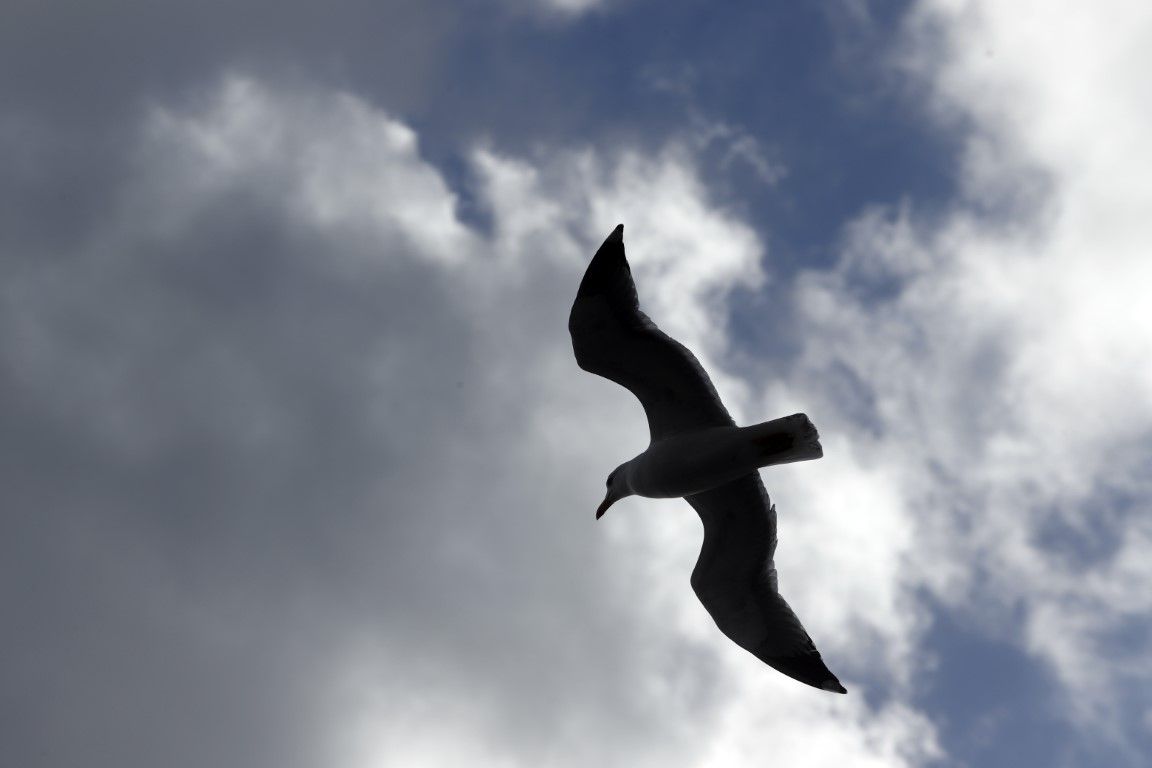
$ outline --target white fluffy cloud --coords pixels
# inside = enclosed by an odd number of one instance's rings
[[[808,274],[798,284],[808,343],[794,386],[825,394],[874,480],[882,482],[880,509],[912,509],[909,560],[939,597],[1004,639],[1015,642],[1047,663],[1064,691],[1066,710],[1077,722],[1122,743],[1140,723],[1152,674],[1146,639],[1150,575],[1143,553],[1152,547],[1147,472],[1152,452],[1152,317],[1144,294],[1151,283],[1152,185],[1142,169],[1152,164],[1152,109],[1141,74],[1152,68],[1152,7],[1118,0],[1101,4],[924,2],[910,19],[906,63],[930,88],[934,116],[963,139],[963,201],[946,211],[927,213],[910,204],[866,212],[846,233],[842,260],[832,272]]]

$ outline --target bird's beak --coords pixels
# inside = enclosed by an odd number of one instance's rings
[[[597,509],[596,514],[596,520],[600,519],[607,510],[616,500],[609,493],[601,503]]]

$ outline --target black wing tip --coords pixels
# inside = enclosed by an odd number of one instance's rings
[[[755,654],[763,661],[778,671],[798,681],[819,689],[845,695],[847,691],[833,673],[827,668],[818,652],[810,652],[789,656],[774,656]]]
[[[577,299],[602,293],[611,293],[619,290],[623,272],[627,285],[631,285],[630,269],[625,254],[623,243],[623,226],[622,222],[613,229],[596,252],[588,267],[577,292]]]

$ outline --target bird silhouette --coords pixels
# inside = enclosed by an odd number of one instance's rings
[[[630,495],[657,498],[683,497],[698,513],[705,529],[702,548],[691,577],[691,587],[722,633],[780,673],[817,688],[838,693],[847,692],[827,666],[795,613],[780,594],[773,558],[777,542],[777,516],[757,470],[762,467],[820,458],[823,454],[817,431],[805,414],[797,414],[747,427],[738,427],[726,410],[705,370],[686,347],[660,330],[640,309],[635,284],[625,255],[622,223],[604,241],[586,269],[568,320],[577,364],[583,369],[620,384],[633,393],[644,407],[650,430],[650,444],[643,453],[623,463],[608,476],[606,496],[595,513],[598,520],[615,501]]]

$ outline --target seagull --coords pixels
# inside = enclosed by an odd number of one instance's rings
[[[828,667],[795,613],[780,594],[773,556],[777,544],[775,507],[771,504],[757,469],[764,467],[815,459],[823,456],[818,432],[806,415],[801,413],[746,427],[738,427],[726,410],[705,370],[686,347],[664,333],[640,310],[635,284],[625,255],[622,224],[616,227],[596,252],[583,277],[569,317],[569,330],[578,367],[624,386],[641,401],[648,420],[651,443],[643,453],[619,465],[607,478],[607,494],[595,513],[598,520],[614,502],[631,495],[653,498],[684,498],[700,516],[704,530],[703,545],[690,579],[691,587],[722,633],[771,667],[800,682],[831,692],[847,692]]]

